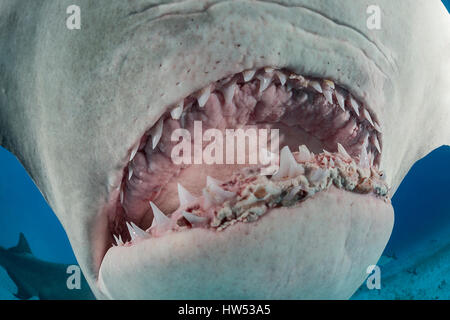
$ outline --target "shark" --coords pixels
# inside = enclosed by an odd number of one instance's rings
[[[450,17],[440,0],[358,1],[264,0],[107,1],[77,0],[78,10],[68,10],[73,1],[42,1],[6,0],[0,3],[0,144],[15,155],[23,165],[64,227],[79,263],[96,299],[348,299],[365,279],[367,266],[376,264],[390,236],[395,218],[390,199],[412,165],[432,150],[450,142]],[[221,151],[252,158],[245,144],[253,144],[264,129],[279,130],[263,153],[277,164],[273,171],[261,164],[213,161],[173,163],[174,156],[190,157],[192,150],[216,160]],[[216,143],[228,129],[247,140],[228,149]],[[200,143],[190,141],[199,120],[205,132]],[[79,28],[67,28],[65,19],[78,20]]]
[[[34,256],[26,239],[23,233],[20,233],[19,240],[17,245],[8,249],[0,247],[0,264],[6,271],[17,287],[17,292],[12,294],[17,298],[23,300],[28,300],[34,297],[44,300],[92,300],[94,297],[84,277],[80,273],[80,285],[78,289],[69,289],[67,285],[68,277],[71,275],[67,273],[69,265],[44,261],[39,259]]]

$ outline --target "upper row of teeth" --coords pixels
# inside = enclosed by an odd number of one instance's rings
[[[358,117],[362,116],[377,131],[381,133],[381,127],[373,118],[365,107],[360,105],[354,97],[349,93],[345,93],[337,89],[334,82],[330,80],[324,80],[320,82],[316,80],[309,80],[299,75],[293,74],[287,74],[283,71],[268,67],[262,72],[257,72],[257,70],[247,70],[226,80],[229,83],[225,83],[221,89],[226,103],[231,103],[235,93],[237,84],[237,79],[242,79],[246,82],[250,82],[256,78],[259,82],[259,92],[262,93],[269,87],[272,82],[278,80],[282,86],[286,86],[288,91],[293,89],[292,84],[288,80],[295,82],[301,86],[307,88],[311,88],[324,96],[328,103],[333,104],[334,100],[342,111],[346,112],[346,100],[348,105]],[[206,105],[211,95],[213,87],[211,84],[194,94],[199,107],[202,108]],[[162,136],[164,119],[162,117],[150,131],[153,149],[156,148]],[[183,117],[184,113],[192,104],[186,106],[184,98],[172,107],[170,114],[173,120],[179,120]],[[134,158],[135,152],[132,152],[130,160]]]
[[[154,215],[153,223],[148,230],[144,231],[132,222],[126,222],[127,227],[132,241],[138,239],[146,239],[151,237],[150,233],[152,229],[159,229],[157,228],[169,229],[173,220],[166,216],[153,202],[149,202],[150,206]],[[221,182],[213,178],[208,176],[206,180],[206,186],[202,191],[202,195],[204,200],[202,207],[207,210],[215,205],[221,204],[237,195],[235,193],[224,189],[220,186]],[[278,171],[272,175],[271,180],[278,181],[285,179],[290,179],[305,173],[303,168],[296,160],[290,150],[286,145],[281,151]],[[199,199],[194,196],[180,184],[178,184],[179,208],[175,212],[193,203],[198,202]],[[199,226],[206,222],[207,218],[195,215],[186,211],[181,210],[181,214],[192,226]],[[314,160],[314,154],[304,145],[300,145],[298,156],[300,162],[308,162]],[[341,159],[349,163],[354,163],[354,159],[350,156],[342,145],[338,143],[337,152],[338,158],[335,160]],[[370,168],[366,158],[360,159],[361,174],[367,177],[370,177]],[[124,245],[122,238],[113,235],[117,245]],[[325,165],[335,166],[334,162],[331,157]],[[324,154],[331,156],[330,153],[324,150]],[[123,202],[123,193],[121,193],[121,202]]]

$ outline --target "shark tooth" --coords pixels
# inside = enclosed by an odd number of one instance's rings
[[[126,221],[126,225],[132,241],[133,241],[139,238],[138,235],[132,226],[127,222]]]
[[[223,189],[219,186],[221,182],[207,175],[207,186],[202,191],[203,196],[204,200],[203,206],[206,210],[210,208],[216,204],[220,204],[236,195],[234,192],[227,191]]]
[[[222,182],[218,180],[211,177],[212,176],[207,176],[206,179],[206,185],[209,186],[216,185],[220,185]]]
[[[205,106],[210,96],[211,92],[211,86],[207,86],[200,91],[198,96],[197,99],[199,107],[202,108]]]
[[[155,149],[159,142],[161,138],[163,130],[163,121],[164,120],[160,119],[157,124],[153,127],[150,134],[151,134],[152,138],[152,148]]]
[[[268,88],[271,82],[271,77],[261,76],[257,78],[260,80],[259,93],[261,93]]]
[[[207,210],[212,207],[215,203],[215,201],[211,194],[208,192],[206,188],[205,187],[202,191],[203,199],[203,207],[206,211]]]
[[[346,158],[351,159],[352,159],[350,155],[349,155],[344,147],[339,143],[337,143],[338,148],[338,152]]]
[[[310,86],[318,92],[320,93],[324,93],[323,92],[322,88],[319,82],[315,81],[312,81],[308,84],[310,84]]]
[[[312,159],[311,154],[309,150],[306,145],[303,145],[299,146],[299,158],[300,162],[306,162],[311,160]]]
[[[129,161],[131,162],[134,158],[137,153],[138,150],[140,145],[141,144],[137,143],[132,150],[132,152],[131,152]]]
[[[207,187],[211,193],[212,191],[216,197],[215,197],[217,201],[222,202],[226,200],[227,199],[234,197],[236,194],[233,192],[227,191],[220,187],[221,182],[209,176],[207,176]]]
[[[367,148],[369,144],[369,136],[370,136],[368,132],[366,131],[365,130],[364,135],[363,147]]]
[[[171,220],[152,202],[150,200],[150,205],[152,209],[154,217],[152,224],[150,228],[159,227],[163,227],[170,223]]]
[[[379,132],[380,133],[382,133],[382,130],[380,126],[377,122],[374,122],[374,126],[375,130]]]
[[[373,137],[373,142],[376,148],[381,155],[381,148],[379,142],[379,141],[376,135],[374,136]]]
[[[290,154],[290,149],[286,146],[285,146],[281,151],[280,158],[280,162],[278,171],[273,175],[271,179],[276,181],[280,180],[285,177],[288,176],[290,168],[289,154],[286,151],[286,147],[288,150]]]
[[[338,102],[339,107],[345,112],[345,100],[342,94],[337,91],[335,91],[335,95]]]
[[[243,77],[245,82],[248,82],[252,80],[256,72],[256,70],[247,70],[243,72]]]
[[[303,167],[299,166],[290,150],[288,146],[286,146],[281,150],[280,159],[280,163],[279,170],[271,178],[276,181],[286,177],[290,178],[294,176],[302,173],[302,170],[304,173]]]
[[[296,162],[294,166],[294,164],[292,165],[291,166],[289,173],[289,178],[293,178],[303,174],[305,173],[305,171],[304,167],[300,165]],[[294,160],[295,162],[295,159]]]
[[[359,166],[363,168],[368,168],[369,166],[369,161],[367,151],[365,146],[363,146],[360,154],[359,161]]]
[[[359,105],[355,99],[350,95],[350,103],[352,108],[359,118],[360,114],[359,109]]]
[[[179,120],[180,119],[183,112],[184,104],[184,100],[181,100],[176,106],[175,108],[171,110],[170,114],[171,114],[172,119],[177,120]]]
[[[363,111],[364,116],[373,127],[374,125],[374,124],[369,112],[368,111],[368,110],[364,108]]]
[[[328,174],[328,169],[316,168],[315,168],[311,170],[308,179],[310,183],[316,184],[322,181]]]
[[[332,92],[327,89],[325,89],[324,91],[323,89],[323,94],[328,102],[328,103],[333,104]]]
[[[264,70],[266,73],[273,73],[274,72],[274,68],[270,67],[265,67]]]
[[[326,79],[323,81],[325,85],[332,89],[335,89],[335,85],[333,81]]]
[[[116,235],[113,235],[115,241],[117,246],[119,246],[123,245],[123,242],[120,235],[119,239]]]
[[[369,178],[371,174],[371,170],[367,167],[365,168],[357,168],[357,170],[358,174],[362,177],[360,178]]]
[[[219,86],[223,86],[230,82],[234,77],[234,75],[231,75],[218,81]]]
[[[260,156],[265,158],[263,162],[266,166],[260,169],[260,175],[265,175],[263,176],[272,175],[277,171],[278,167],[272,163],[276,163],[278,159],[278,155],[276,153],[272,152],[266,148],[265,147],[261,147],[259,151]],[[270,163],[271,165],[268,164]]]
[[[327,156],[331,157],[332,155],[330,152],[324,149],[323,148],[323,153]]]
[[[180,207],[182,207],[188,204],[197,200],[194,196],[179,183],[178,184],[178,193],[180,205]]]
[[[212,187],[217,199],[221,203],[224,201],[228,200],[236,196],[236,193],[234,192],[225,190],[218,186]]]
[[[307,87],[311,85],[311,82],[305,79],[303,76],[294,74],[290,74],[289,77],[289,79],[293,80],[299,85],[302,87]]]
[[[191,225],[196,226],[200,224],[205,222],[208,219],[205,217],[201,217],[185,211],[183,211],[182,214],[183,216]]]
[[[128,180],[130,180],[132,178],[133,174],[133,169],[131,163],[128,165]]]
[[[150,235],[146,232],[137,226],[135,223],[131,222],[130,223],[130,224],[137,236],[141,238],[150,238]]]
[[[236,87],[236,83],[234,82],[224,88],[223,92],[226,104],[230,104],[231,103],[235,93]]]
[[[287,76],[282,72],[278,72],[276,73],[279,80],[282,86],[284,86],[287,80]]]

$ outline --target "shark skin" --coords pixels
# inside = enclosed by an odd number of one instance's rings
[[[0,247],[0,264],[7,272],[7,273],[16,285],[18,289],[17,293],[13,293],[16,298],[23,300],[27,300],[33,297],[37,297],[42,300],[92,300],[94,297],[84,277],[81,275],[80,284],[81,288],[72,290],[68,289],[66,284],[69,276],[67,269],[69,265],[47,262],[36,258],[32,253],[25,236],[21,233],[18,244],[14,247],[7,249]]]
[[[288,1],[145,1],[78,1],[82,11],[82,30],[66,30],[62,22],[71,1],[42,1],[4,0],[0,6],[0,143],[14,154],[24,166],[63,225],[88,282],[97,298],[221,298],[349,298],[364,280],[366,267],[378,260],[390,235],[393,223],[393,208],[339,191],[322,192],[314,199],[306,201],[297,215],[286,212],[285,219],[273,214],[252,226],[238,226],[217,236],[198,230],[151,241],[129,248],[112,248],[105,209],[118,195],[117,190],[132,147],[172,104],[212,82],[245,70],[269,66],[289,69],[298,74],[330,79],[347,89],[375,115],[382,128],[382,156],[380,165],[393,194],[412,165],[435,148],[450,142],[450,17],[440,1],[377,1],[381,11],[381,30],[368,30],[367,24],[369,1]],[[346,212],[336,207],[339,202],[358,204]],[[234,267],[245,258],[246,278]],[[261,263],[259,252],[280,264]],[[298,235],[298,229],[304,230],[304,238]],[[217,247],[220,257],[211,254]],[[281,270],[275,279],[273,270]]]

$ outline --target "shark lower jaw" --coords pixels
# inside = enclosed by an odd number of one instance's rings
[[[238,268],[218,276],[217,270],[208,271],[207,277],[215,274],[219,280],[202,285],[194,296],[188,294],[189,286],[200,286],[194,280],[203,263],[222,261],[221,271],[249,255],[254,274],[258,273],[258,266],[275,253],[273,241],[288,241],[286,233],[292,236],[291,247],[303,248],[309,239],[300,237],[295,230],[303,230],[316,220],[322,223],[321,229],[333,228],[332,235],[346,241],[337,244],[336,260],[346,250],[352,233],[356,234],[354,241],[366,242],[370,237],[377,244],[356,259],[375,262],[390,234],[393,216],[384,175],[378,168],[381,158],[381,129],[374,114],[346,90],[330,80],[305,77],[285,70],[268,67],[242,72],[217,81],[176,103],[142,137],[129,151],[129,162],[123,171],[122,185],[112,196],[107,211],[110,235],[106,237],[106,253],[99,272],[99,289],[107,298],[200,298],[213,296],[217,298],[267,298],[274,297],[272,285],[262,286],[256,284],[259,275],[250,277],[239,285],[221,293],[213,293],[222,281],[239,276]],[[241,150],[233,145],[233,160],[227,158],[230,149],[217,143],[213,153],[207,141],[218,143],[217,138],[188,142],[192,148],[179,150],[181,139],[198,135],[198,124],[204,132],[214,128],[224,134],[222,141],[229,141],[224,133],[242,128],[241,134],[246,134],[243,162],[235,164]],[[175,289],[164,285],[155,276],[171,268],[186,280]],[[328,297],[344,297],[358,286],[360,275],[344,285],[329,279],[336,292]],[[306,295],[290,285],[279,297],[320,297],[320,290],[312,290]],[[256,133],[258,159],[266,158],[266,163],[251,162],[252,131]],[[300,253],[283,252],[275,259],[285,259],[287,265],[298,259]],[[265,266],[261,268],[261,276],[267,273],[283,282],[285,275]],[[113,282],[117,277],[131,284],[127,290],[119,290]],[[125,271],[124,259],[131,262],[136,273],[132,275]],[[262,145],[260,129],[270,131],[267,144]],[[317,250],[324,253],[335,245],[324,241]],[[205,152],[208,148],[215,162],[205,164]],[[143,285],[157,285],[158,290],[149,292]],[[354,268],[354,261],[350,261],[340,272]],[[260,250],[260,258],[253,256],[254,250]],[[147,278],[133,283],[137,275]],[[181,260],[189,266],[174,265]],[[195,151],[200,151],[201,156],[196,158]],[[338,219],[336,224],[325,222]],[[156,273],[147,277],[146,271]],[[280,135],[271,135],[274,129]],[[192,150],[192,154],[186,155],[186,150]],[[166,271],[163,277],[171,278]],[[376,224],[380,229],[371,229]],[[184,252],[178,252],[180,245]],[[331,272],[325,268],[321,272]]]

